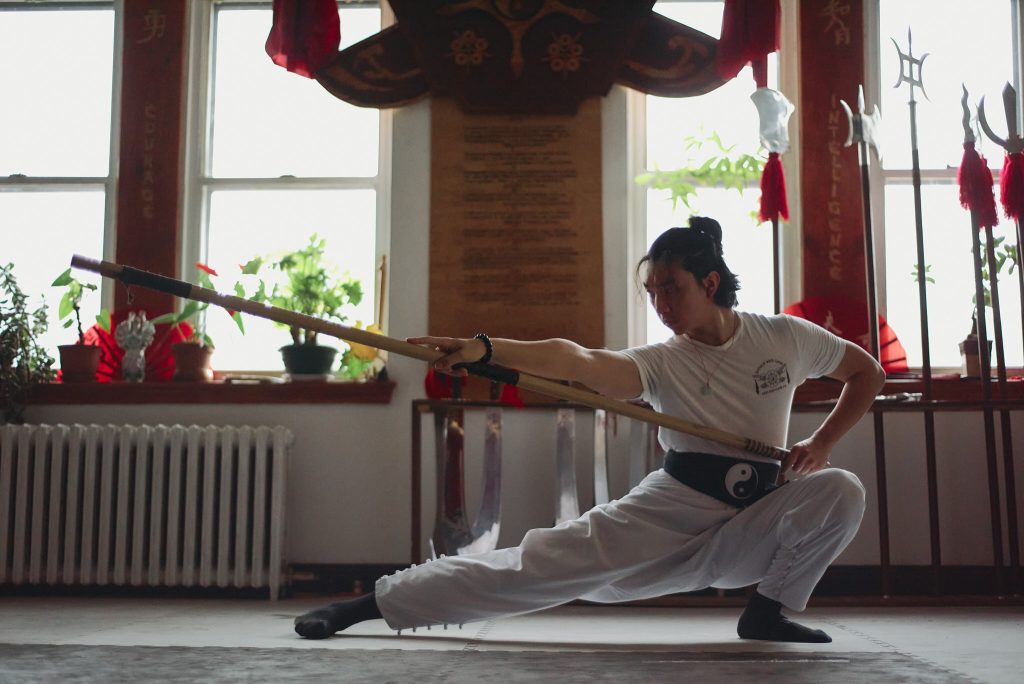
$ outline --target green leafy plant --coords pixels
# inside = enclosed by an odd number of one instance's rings
[[[932,265],[926,264],[924,269],[925,273],[925,282],[933,284],[936,282],[932,273]],[[915,283],[920,281],[918,270],[918,265],[914,263],[911,275]]]
[[[200,344],[213,349],[215,344],[207,332],[205,315],[210,303],[189,300],[180,312],[173,312],[159,316],[151,320],[154,325],[167,324],[171,325],[168,331],[180,328],[183,323],[190,322],[192,333],[186,341]],[[204,288],[211,289],[216,289],[211,276],[219,275],[213,268],[201,263],[195,263],[198,270],[197,279],[197,284]],[[244,323],[240,313],[236,311],[228,311],[243,335],[245,334]],[[240,296],[244,296],[244,291],[239,283],[235,284],[235,292]]]
[[[71,275],[71,269],[69,268],[53,281],[51,287],[62,287],[66,288],[58,306],[58,320],[64,321],[63,326],[66,330],[73,325],[77,325],[78,344],[84,345],[85,341],[81,318],[81,302],[86,291],[94,291],[98,289],[96,285],[79,281]],[[102,309],[96,317],[96,322],[103,330],[110,332],[111,321],[109,310]]]
[[[1005,237],[993,237],[993,251],[995,258],[997,274],[1003,273],[1005,267],[1008,274],[1012,275],[1019,266],[1019,260],[1016,246],[1011,244],[1005,244]],[[982,258],[982,286],[985,306],[991,308],[992,303],[990,283],[991,283],[990,271],[987,256]],[[925,264],[925,277],[926,283],[934,284],[936,281],[933,274],[931,265]],[[987,255],[987,247],[984,236],[980,235],[980,240],[979,244],[982,255]],[[918,266],[914,263],[911,273],[914,282],[919,282]],[[973,294],[971,299],[972,311],[977,305],[977,295]]]
[[[358,279],[336,275],[333,269],[324,259],[326,241],[313,233],[305,247],[271,259],[267,257],[255,257],[242,266],[242,275],[252,275],[258,278],[256,290],[250,299],[311,316],[326,319],[332,319],[342,323],[348,320],[345,310],[361,303],[363,292]],[[276,323],[278,327],[287,328],[294,344],[317,344],[317,331]],[[278,282],[274,282],[269,288],[260,273],[265,265],[279,276]]]
[[[1004,266],[1008,266],[1007,271],[1011,275],[1019,265],[1016,245],[1004,245],[1005,237],[994,237],[992,246],[996,264],[996,274],[1003,273]],[[985,306],[992,308],[992,301],[990,285],[991,281],[987,256],[982,261],[982,277]],[[980,237],[981,254],[987,255],[987,245],[983,233]],[[976,293],[972,298],[972,305],[976,306]]]
[[[13,270],[13,264],[9,263],[0,267],[0,397],[4,422],[15,422],[20,420],[28,393],[34,385],[52,380],[56,376],[53,368],[54,360],[38,340],[47,330],[47,309],[44,303],[33,311],[29,310],[27,297],[18,285]]]
[[[722,187],[736,189],[741,196],[750,184],[759,182],[766,161],[765,157],[736,150],[737,145],[726,145],[717,132],[704,133],[700,136],[685,136],[683,143],[688,155],[687,161],[681,168],[667,171],[658,169],[652,172],[638,175],[635,182],[657,189],[670,190],[674,210],[680,202],[688,209],[697,212],[694,202],[699,187]],[[752,217],[756,217],[756,210],[751,212]]]

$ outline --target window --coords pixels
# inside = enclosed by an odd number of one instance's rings
[[[113,90],[115,67],[115,14],[113,3],[63,3],[53,2],[0,7],[0,42],[8,55],[18,55],[0,70],[0,91],[6,95],[0,115],[0,261],[14,263],[19,285],[36,305],[42,296],[49,307],[49,331],[42,341],[56,360],[56,345],[74,343],[76,335],[58,324],[56,306],[63,293],[49,285],[69,264],[73,252],[92,256],[111,255],[113,242],[112,225],[114,180],[111,174]],[[102,305],[99,292],[87,295],[82,304],[83,328],[91,326]],[[99,278],[84,277],[80,279],[100,285]]]
[[[959,204],[956,174],[962,156],[961,83],[967,86],[972,116],[978,100],[984,95],[989,123],[1004,136],[1006,129],[1001,93],[1004,83],[1015,81],[1017,4],[1008,0],[978,0],[967,4],[956,0],[880,0],[878,26],[880,109],[884,118],[883,173],[884,195],[884,268],[885,288],[884,313],[906,349],[911,367],[922,365],[919,295],[914,273],[917,265],[911,153],[908,85],[893,88],[900,74],[900,60],[890,37],[907,53],[907,26],[912,28],[914,57],[928,53],[922,77],[928,98],[917,91],[918,144],[921,172],[925,262],[935,282],[927,286],[931,362],[934,367],[959,367],[960,359],[957,345],[970,330],[973,310],[974,283],[970,216]],[[1016,275],[1004,268],[999,280],[1000,307],[1008,365],[1019,366],[1023,363],[1020,293]],[[979,131],[976,146],[997,176],[1005,154]],[[1005,238],[1005,245],[1016,245],[1015,229],[999,207],[1000,225],[995,228],[995,238]],[[993,329],[990,314],[988,331],[991,339]]]
[[[734,79],[706,95],[687,98],[645,97],[646,121],[646,166],[648,172],[659,170],[668,171],[704,161],[709,155],[720,154],[714,143],[706,142],[701,149],[692,153],[687,150],[687,138],[704,140],[716,133],[726,147],[733,147],[733,151],[754,154],[759,150],[759,120],[750,96],[756,87],[749,66]],[[679,202],[673,207],[670,190],[646,188],[646,247],[668,227],[686,225],[690,214],[710,215],[723,225],[723,249],[727,264],[740,277],[741,289],[737,294],[742,310],[764,313],[774,313],[771,223],[758,224],[756,217],[759,195],[758,182],[754,180],[741,195],[737,190],[720,187],[700,187],[690,203],[692,209]],[[724,2],[680,2],[656,3],[655,11],[717,38],[720,32]],[[646,308],[646,342],[653,343],[667,339],[672,333]],[[769,85],[776,89],[777,60],[773,54],[769,61]]]
[[[195,282],[195,262],[206,263],[221,275],[214,279],[217,288],[229,292],[239,273],[238,266],[253,257],[302,248],[314,233],[326,240],[328,260],[361,281],[365,298],[346,324],[374,322],[377,268],[385,239],[386,222],[381,219],[387,199],[386,141],[388,112],[356,107],[333,97],[314,80],[303,78],[273,64],[263,49],[272,21],[271,4],[204,2],[194,18],[193,33],[210,39],[197,41],[192,62],[202,66],[193,77],[187,209],[182,277]],[[207,314],[207,330],[217,347],[213,365],[219,370],[276,370],[282,367],[278,348],[290,342],[289,335],[268,321],[247,317],[244,338],[227,315],[211,309]],[[345,2],[339,6],[343,48],[380,31],[382,15],[377,3]]]

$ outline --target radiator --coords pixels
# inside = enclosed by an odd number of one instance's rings
[[[278,598],[282,586],[287,451],[293,436],[283,427],[59,425],[0,426],[0,584],[220,587],[268,587],[272,600]]]

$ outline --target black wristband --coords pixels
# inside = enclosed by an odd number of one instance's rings
[[[483,356],[475,363],[480,364],[487,364],[491,360],[493,353],[493,345],[489,337],[484,333],[479,333],[474,336],[474,339],[480,340],[484,343],[486,350]]]

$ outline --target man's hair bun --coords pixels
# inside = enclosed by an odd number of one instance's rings
[[[720,256],[723,256],[722,239],[722,228],[718,221],[710,217],[698,216],[691,216],[689,219],[689,226],[691,229],[704,234],[711,238],[714,244],[716,253]]]

